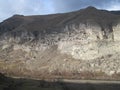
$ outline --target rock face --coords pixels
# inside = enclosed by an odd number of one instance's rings
[[[26,77],[24,76],[29,76],[33,78],[37,77],[38,78],[59,78],[57,77],[67,78],[100,79],[120,79],[119,75],[120,73],[120,19],[120,15],[115,13],[103,10],[99,10],[93,7],[87,7],[89,8],[82,9],[78,11],[63,14],[59,14],[40,16],[28,16],[16,15],[0,23],[0,72],[5,73],[8,75]]]

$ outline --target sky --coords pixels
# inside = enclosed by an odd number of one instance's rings
[[[14,15],[14,14],[27,15],[41,15],[57,13],[61,13],[68,12],[72,11],[79,10],[82,8],[85,8],[89,6],[93,6],[99,9],[114,10],[120,10],[120,0],[0,0],[0,22],[1,22],[6,19]]]

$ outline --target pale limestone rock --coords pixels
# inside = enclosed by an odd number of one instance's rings
[[[8,44],[7,44],[3,46],[2,49],[3,50],[8,48],[12,46]]]
[[[111,71],[110,70],[109,75],[113,75],[115,72],[116,71]]]
[[[120,44],[119,42],[113,40],[117,40],[117,37],[119,37],[119,31],[118,33],[119,26],[115,26],[117,27],[113,30],[113,32],[108,34],[108,39],[104,39],[103,34],[104,36],[104,32],[100,30],[99,29],[99,28],[93,26],[92,28],[90,27],[89,26],[85,28],[84,26],[85,25],[80,25],[79,29],[78,30],[80,30],[86,28],[84,29],[86,30],[82,33],[73,34],[70,38],[71,38],[70,40],[68,39],[64,40],[64,42],[62,41],[58,44],[58,48],[62,53],[66,53],[72,55],[74,59],[89,60],[94,59],[105,55],[112,54],[119,52],[120,52],[120,48],[119,44]],[[77,31],[77,29],[75,29],[75,25],[73,25],[72,24],[71,29],[76,30],[76,33]],[[74,37],[80,37],[79,40],[75,40],[77,39]],[[74,38],[75,38],[75,39],[71,39]],[[69,36],[67,37],[69,38]]]
[[[118,24],[117,25],[113,27],[113,29],[114,41],[120,41],[120,23]]]
[[[32,72],[32,71],[37,70],[35,71],[40,71],[44,69],[49,72],[52,73],[55,71],[59,71],[60,72],[64,71],[69,72],[79,72],[79,73],[83,71],[97,72],[101,71],[111,76],[112,74],[120,72],[119,67],[120,69],[120,54],[119,29],[119,23],[118,25],[113,27],[113,32],[108,33],[107,36],[109,38],[104,39],[105,32],[100,30],[102,29],[98,26],[86,26],[83,24],[81,24],[77,26],[75,25],[71,25],[67,26],[64,28],[64,32],[51,34],[46,34],[42,39],[39,34],[39,39],[37,42],[33,43],[34,42],[30,41],[34,39],[34,35],[31,33],[26,32],[23,34],[18,38],[13,38],[12,36],[8,36],[8,38],[0,42],[4,49],[8,48],[9,46],[14,43],[13,50],[13,52],[19,50],[25,51],[28,54],[25,54],[25,58],[23,57],[25,59],[25,67]],[[22,45],[18,43],[22,40],[27,40]],[[15,59],[12,58],[13,62]]]
[[[73,51],[71,53],[74,59],[75,57],[75,59],[88,60],[93,59],[99,57],[97,56],[98,54],[98,48],[96,47],[96,43],[91,43],[89,44],[81,46],[83,45],[75,45],[71,48],[73,48]]]

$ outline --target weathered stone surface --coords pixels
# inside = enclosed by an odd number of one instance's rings
[[[119,22],[120,16],[112,14],[110,12],[94,9],[87,9],[75,12],[75,16],[71,13],[58,15],[38,16],[19,16],[13,17],[7,20],[0,24],[0,29],[1,33],[0,40],[0,72],[6,73],[10,75],[22,76],[39,77],[39,78],[44,77],[48,77],[49,74],[55,78],[56,76],[53,75],[63,76],[67,76],[71,75],[71,77],[78,74],[78,77],[83,78],[90,75],[94,75],[95,78],[103,79],[104,78],[109,79],[113,78],[113,75],[119,75],[120,71],[120,35],[120,24]],[[19,23],[15,25],[11,20],[18,20]],[[90,10],[89,17],[84,15]],[[98,15],[104,16],[104,18]],[[8,26],[10,22],[11,26]],[[116,77],[120,79],[120,77]],[[49,23],[47,22],[52,21]],[[95,15],[93,16],[90,15]],[[4,31],[1,30],[6,30]]]

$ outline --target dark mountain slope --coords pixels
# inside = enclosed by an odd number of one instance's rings
[[[111,11],[112,14],[120,15],[120,11]]]
[[[97,10],[96,8],[92,7],[88,7],[88,8],[73,12],[62,14],[47,15],[43,15],[39,16],[40,15],[34,16],[29,16],[15,15],[12,17],[6,20],[0,24],[0,31],[3,32],[10,31],[14,31],[23,29],[29,31],[39,31],[44,32],[42,31],[46,30],[46,32],[51,32],[55,30],[56,32],[56,29],[59,33],[60,29],[69,24],[73,24],[77,23],[75,24],[83,23],[87,24],[88,23],[92,23],[96,24],[95,23],[99,24],[102,28],[111,26],[112,25],[116,23],[117,23],[117,22],[120,17],[120,16],[113,14],[111,12],[103,10]]]

